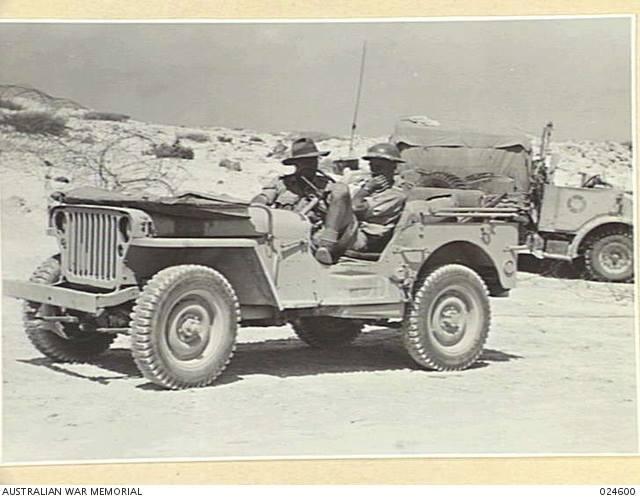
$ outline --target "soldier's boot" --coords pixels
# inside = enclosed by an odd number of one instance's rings
[[[314,255],[319,262],[326,265],[332,265],[335,261],[335,255],[334,257],[335,250],[339,237],[339,233],[331,228],[325,227],[317,239],[317,248]]]

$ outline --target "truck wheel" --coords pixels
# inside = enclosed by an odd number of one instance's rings
[[[632,282],[634,271],[634,253],[632,233],[628,230],[617,228],[601,232],[589,239],[586,245],[584,254],[585,258],[585,270],[590,278],[599,281],[622,282]]]
[[[347,319],[331,317],[303,317],[295,319],[291,322],[295,333],[302,341],[315,348],[326,349],[338,348],[347,345],[354,341],[361,331],[362,325],[359,321]]]
[[[240,313],[238,300],[232,287],[223,275],[208,267],[196,265],[180,265],[163,269],[150,279],[137,299],[131,315],[131,347],[134,360],[139,369],[148,380],[165,388],[176,389],[205,386],[211,384],[223,371],[230,361],[234,351]]]
[[[116,336],[80,330],[77,324],[52,322],[46,322],[38,319],[38,312],[42,311],[45,315],[55,315],[60,313],[59,308],[49,305],[26,301],[23,310],[23,319],[27,336],[36,349],[53,360],[63,362],[85,362],[106,351],[114,340]],[[57,282],[60,278],[61,273],[59,256],[54,256],[41,264],[34,272],[29,281],[41,284],[52,284]],[[65,315],[73,315],[66,311]]]
[[[414,361],[422,367],[440,371],[461,370],[470,366],[478,359],[488,335],[490,323],[490,309],[487,289],[484,283],[474,271],[467,267],[456,264],[450,264],[439,268],[427,276],[414,293],[413,301],[408,305],[403,326],[403,338],[406,349]]]
[[[448,173],[435,171],[437,172],[422,173],[419,178],[417,186],[422,187],[446,188],[453,189],[467,189],[468,185],[466,181],[455,175]]]

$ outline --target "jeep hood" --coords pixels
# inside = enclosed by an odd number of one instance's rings
[[[161,197],[157,196],[135,195],[126,194],[93,187],[80,187],[64,192],[56,192],[52,194],[52,198],[59,203],[68,204],[77,204],[136,208],[151,213],[194,218],[209,218],[213,215],[229,217],[249,218],[249,203],[223,195],[219,196],[195,192],[187,192],[174,196]]]

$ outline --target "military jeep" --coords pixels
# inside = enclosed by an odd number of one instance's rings
[[[310,249],[311,227],[306,215],[193,192],[170,198],[138,199],[107,192],[81,189],[65,193],[49,210],[49,234],[57,238],[60,251],[37,268],[29,281],[4,281],[5,294],[25,300],[24,323],[27,336],[40,352],[57,361],[84,362],[108,349],[117,334],[129,334],[133,358],[144,377],[165,388],[178,389],[209,385],[222,373],[234,353],[238,326],[270,326],[290,323],[301,340],[316,348],[340,348],[354,340],[366,324],[400,326],[407,352],[419,367],[437,370],[462,370],[473,364],[481,354],[490,326],[489,295],[505,297],[516,282],[517,225],[511,222],[513,209],[481,207],[479,192],[419,188],[411,192],[405,210],[390,242],[381,253],[348,253],[331,267],[316,262]]]

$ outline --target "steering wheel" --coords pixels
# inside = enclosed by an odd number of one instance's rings
[[[610,188],[614,186],[607,182],[602,179],[601,175],[597,174],[590,177],[584,181],[582,187],[587,188],[593,188],[599,186],[608,187]]]
[[[319,169],[318,168],[317,173],[329,180],[330,182],[335,183],[336,181],[333,177],[323,171]]]

